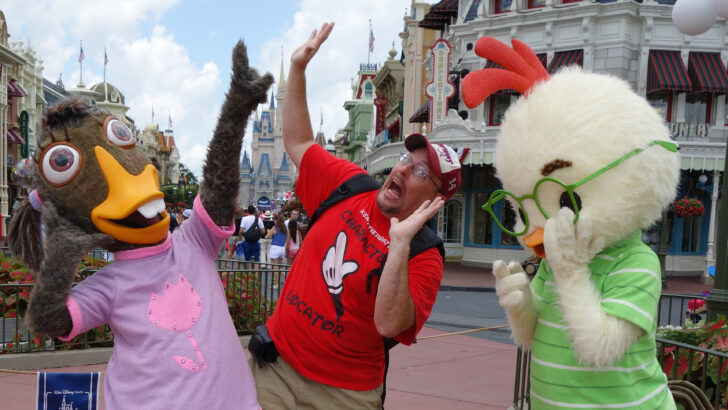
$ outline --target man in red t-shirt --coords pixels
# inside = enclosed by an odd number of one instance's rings
[[[430,248],[409,260],[410,242],[419,230],[458,189],[461,177],[459,159],[454,150],[442,144],[432,144],[422,135],[412,134],[404,142],[406,150],[380,190],[355,195],[328,208],[308,233],[282,289],[276,308],[266,325],[280,356],[274,362],[250,363],[257,385],[259,403],[266,409],[312,408],[317,409],[357,409],[380,408],[385,362],[383,337],[392,338],[403,344],[411,344],[429,316],[436,297],[443,271],[443,260],[436,248]],[[305,93],[305,68],[333,28],[333,23],[326,23],[293,53],[285,93],[282,124],[285,149],[300,172],[295,192],[310,216],[343,181],[366,171],[350,162],[335,158],[314,142]]]

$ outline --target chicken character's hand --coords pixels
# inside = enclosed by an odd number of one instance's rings
[[[516,262],[512,262],[507,265],[501,260],[496,260],[493,266],[493,274],[496,279],[495,287],[496,293],[499,297],[499,303],[504,309],[508,310],[521,307],[524,303],[525,299],[525,293],[530,291],[528,278],[521,265]]]
[[[553,270],[555,278],[567,278],[579,273],[588,273],[588,265],[597,253],[601,251],[604,245],[604,237],[593,237],[592,223],[589,217],[581,215],[576,224],[573,223],[574,217],[574,212],[567,208],[561,208],[556,217],[548,220],[544,228],[544,247],[547,261]]]
[[[329,293],[333,295],[337,295],[341,293],[343,289],[343,278],[355,272],[358,268],[358,263],[352,260],[344,261],[347,239],[346,235],[343,231],[338,234],[334,245],[329,248],[323,261],[321,270],[324,280],[327,285]]]

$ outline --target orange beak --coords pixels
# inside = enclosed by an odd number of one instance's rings
[[[546,257],[545,250],[543,244],[544,228],[537,228],[535,231],[529,234],[524,237],[524,242],[528,247],[532,248],[537,257],[542,258]]]

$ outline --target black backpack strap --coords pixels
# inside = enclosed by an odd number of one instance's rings
[[[311,227],[324,211],[340,201],[361,193],[379,189],[381,186],[376,180],[366,173],[362,173],[354,176],[345,181],[330,194],[319,206],[310,218],[307,230],[310,231]]]
[[[410,260],[420,253],[432,247],[437,247],[437,248],[443,260],[445,256],[445,252],[442,239],[430,228],[424,225],[414,236],[410,244],[409,260]]]

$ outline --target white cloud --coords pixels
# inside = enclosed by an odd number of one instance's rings
[[[221,66],[209,61],[192,61],[187,46],[176,39],[174,33],[182,33],[186,26],[164,26],[164,17],[173,7],[184,8],[181,0],[127,0],[119,2],[96,2],[80,4],[72,0],[0,0],[0,8],[5,14],[12,39],[31,40],[38,57],[44,61],[44,76],[54,82],[61,72],[67,88],[75,86],[79,79],[78,42],[82,39],[86,58],[83,65],[84,84],[90,85],[103,80],[104,46],[108,53],[107,80],[123,92],[130,110],[128,114],[140,128],[151,120],[152,104],[155,112],[155,121],[166,129],[168,110],[174,122],[175,136],[182,160],[195,174],[200,175],[207,144],[212,134],[221,103],[222,93],[218,90],[227,88],[230,54],[215,59]],[[346,126],[348,117],[342,103],[351,98],[351,79],[356,76],[360,63],[367,63],[370,18],[375,38],[375,49],[370,58],[371,63],[382,63],[386,59],[394,41],[399,56],[405,9],[410,5],[410,0],[302,0],[298,11],[281,34],[272,38],[259,40],[254,33],[246,33],[245,25],[239,29],[242,36],[263,45],[254,65],[262,72],[269,71],[279,80],[282,45],[286,75],[291,52],[325,21],[336,21],[336,27],[308,68],[308,95],[314,131],[319,129],[319,113],[323,110],[324,132],[327,138],[332,138],[337,130]],[[223,31],[214,20],[202,19],[183,24],[208,25],[203,32],[210,38],[217,38]],[[275,13],[258,16],[280,24]],[[226,6],[214,2],[223,13]],[[244,143],[249,146],[249,136]]]

